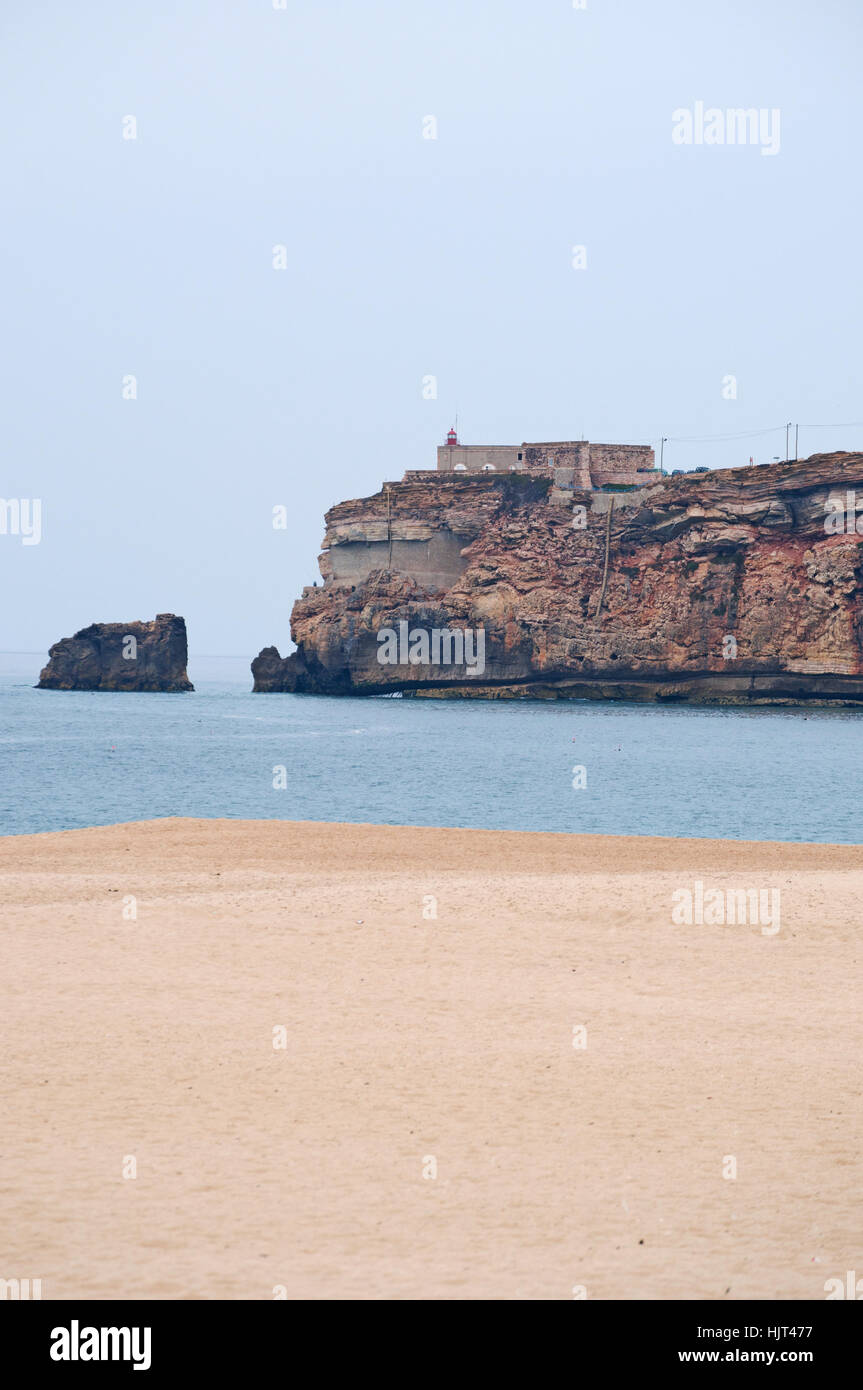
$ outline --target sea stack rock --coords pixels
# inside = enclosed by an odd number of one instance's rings
[[[284,659],[270,646],[253,661],[254,690],[330,695],[399,693],[424,698],[585,698],[732,704],[863,706],[863,452],[836,452],[800,460],[665,476],[614,456],[610,446],[590,446],[589,471],[581,458],[588,446],[579,443],[505,452],[461,450],[447,444],[437,471],[412,470],[374,495],[340,503],[327,514],[320,584],[307,586],[292,608],[291,635],[297,650]]]
[[[152,622],[95,623],[50,647],[48,663],[41,673],[37,689],[159,692],[187,692],[195,689],[187,677],[187,638],[184,618],[172,614],[158,614]]]

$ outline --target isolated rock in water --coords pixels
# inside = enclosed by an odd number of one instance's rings
[[[254,689],[330,695],[400,693],[429,698],[583,698],[730,703],[863,705],[863,454],[837,452],[797,461],[664,477],[639,489],[589,489],[553,475],[413,471],[370,497],[340,503],[327,514],[320,586],[307,586],[293,608],[290,631],[298,650],[285,659],[268,647],[253,661]]]
[[[187,677],[187,638],[184,618],[171,614],[159,614],[152,622],[95,623],[50,647],[48,664],[41,673],[37,689],[169,692],[186,692],[195,689]]]

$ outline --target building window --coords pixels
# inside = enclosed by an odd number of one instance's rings
[[[549,468],[554,466],[554,460],[553,456],[549,455],[547,460]]]
[[[467,471],[465,463],[458,463],[454,465],[454,471]]]
[[[496,471],[494,464],[488,463],[483,466],[483,471]]]
[[[523,460],[523,456],[522,452],[519,452],[517,456],[519,462]]]

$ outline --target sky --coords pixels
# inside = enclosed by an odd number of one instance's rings
[[[861,384],[861,7],[853,0],[730,0],[720,5],[681,0],[412,0],[140,0],[136,3],[0,0],[2,332],[0,498],[41,502],[41,539],[0,533],[0,651],[37,652],[94,621],[129,621],[171,611],[186,617],[191,653],[253,656],[266,644],[290,651],[290,606],[316,578],[326,509],[435,462],[435,450],[456,418],[462,443],[568,439],[665,444],[665,467],[728,466],[785,456],[785,422],[800,423],[799,454],[863,447]],[[729,108],[755,108],[768,122],[750,143],[715,142]],[[683,116],[714,109],[711,139],[681,143]],[[275,507],[287,508],[285,529],[273,529]]]

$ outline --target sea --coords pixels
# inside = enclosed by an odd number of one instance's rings
[[[621,703],[412,699],[395,697],[341,698],[253,693],[246,658],[201,656],[189,663],[196,693],[184,695],[41,691],[34,689],[44,654],[0,654],[0,834],[13,835],[167,817],[280,819],[628,835],[860,843],[863,820],[863,710],[692,708]]]

